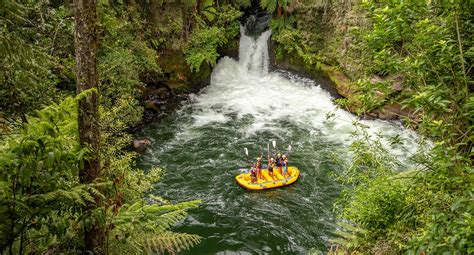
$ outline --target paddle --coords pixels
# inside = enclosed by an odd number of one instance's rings
[[[267,143],[267,155],[268,165],[270,165],[270,158],[269,147],[269,143]]]
[[[274,158],[276,154],[276,141],[274,140],[272,140],[273,152]]]
[[[249,156],[248,149],[246,148],[244,148],[245,156],[246,154],[247,164],[248,162],[251,166],[251,169],[253,167],[253,163],[250,161]]]
[[[268,170],[269,168],[271,163],[270,160],[270,145],[271,144],[267,143],[267,163],[268,161],[267,166]]]

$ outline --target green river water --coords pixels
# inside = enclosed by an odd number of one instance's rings
[[[267,40],[270,35],[269,30],[256,39],[242,35],[240,42],[240,55],[238,61],[223,57],[213,71],[210,85],[181,105],[177,110],[156,122],[147,125],[139,134],[150,138],[153,144],[142,153],[137,164],[145,170],[155,166],[165,167],[167,174],[163,181],[157,184],[155,193],[175,202],[198,199],[204,200],[201,207],[190,211],[189,217],[177,227],[176,231],[198,234],[205,238],[202,242],[185,253],[192,254],[305,254],[311,247],[325,252],[336,228],[332,206],[341,189],[329,174],[338,170],[331,157],[335,153],[341,158],[350,158],[348,147],[353,140],[351,133],[355,130],[352,124],[355,118],[351,114],[336,108],[329,93],[310,80],[285,72],[269,72]],[[286,149],[291,143],[290,164],[298,167],[302,171],[299,179],[293,186],[258,192],[246,191],[236,184],[234,177],[249,167],[243,149],[248,148],[253,161],[260,152],[266,155],[267,142],[271,144],[272,139],[276,141],[278,150],[287,153]],[[414,143],[416,136],[412,131],[402,129],[399,124],[380,121],[363,121],[369,128],[369,133],[385,136],[400,136],[408,143]],[[394,155],[405,158],[405,152],[397,148],[389,148]],[[334,115],[333,119],[325,119],[329,111]]]

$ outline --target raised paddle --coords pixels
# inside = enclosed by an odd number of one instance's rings
[[[270,165],[270,158],[269,147],[269,143],[267,143],[267,157],[268,165]]]
[[[276,153],[276,141],[274,140],[272,140],[272,144],[273,148],[274,149],[272,153],[273,153],[274,157]]]
[[[248,162],[252,167],[253,165],[253,164],[251,160],[250,161],[249,156],[248,149],[246,148],[244,148],[244,151],[246,155],[247,160],[247,164]]]

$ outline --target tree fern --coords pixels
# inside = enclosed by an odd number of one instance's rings
[[[126,246],[132,244],[128,248],[134,247],[133,251],[127,250],[132,253],[141,253],[145,252],[150,253],[159,253],[168,252],[173,253],[178,251],[187,249],[201,240],[201,237],[192,234],[180,233],[174,233],[170,231],[172,227],[187,217],[187,210],[198,206],[201,201],[193,201],[174,204],[168,203],[160,205],[156,204],[148,204],[144,201],[140,201],[130,205],[125,205],[119,209],[115,214],[113,210],[109,210],[112,220],[109,224],[114,227],[110,236],[116,236],[111,242],[110,248],[115,252],[120,252],[125,242]],[[159,203],[164,202],[160,198]]]
[[[42,110],[36,112],[36,116],[29,117],[29,124],[23,126],[18,135],[10,137],[6,142],[0,154],[0,212],[0,228],[5,231],[0,232],[0,251],[8,248],[9,252],[20,251],[24,252],[27,244],[36,247],[42,246],[33,233],[36,228],[43,236],[46,232],[51,238],[64,241],[64,234],[69,224],[68,219],[79,221],[78,214],[82,205],[95,203],[93,197],[103,197],[98,189],[109,184],[107,183],[84,185],[79,184],[77,174],[86,151],[80,148],[77,141],[77,123],[75,119],[77,112],[77,100],[91,91],[87,91],[75,98],[68,98],[59,104],[54,104]],[[72,227],[71,231],[77,231],[77,227]]]
[[[25,198],[25,201],[34,201],[53,206],[55,202],[59,202],[63,203],[67,202],[84,206],[88,203],[95,203],[94,197],[105,198],[103,194],[97,189],[97,186],[103,186],[107,184],[103,183],[99,184],[87,185],[81,184],[74,186],[68,190],[60,189],[45,193],[41,194],[32,195]]]

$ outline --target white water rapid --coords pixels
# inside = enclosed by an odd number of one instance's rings
[[[193,116],[194,120],[193,127],[202,127],[214,123],[222,123],[235,121],[235,115],[239,118],[251,117],[251,122],[240,128],[243,136],[253,135],[259,132],[268,131],[274,134],[276,138],[283,137],[290,131],[284,128],[282,123],[291,122],[300,128],[307,129],[310,133],[349,146],[353,140],[352,134],[357,130],[353,124],[357,119],[354,115],[335,106],[329,93],[309,79],[302,78],[287,72],[269,72],[269,58],[267,41],[272,31],[266,31],[256,39],[246,36],[242,29],[239,50],[239,61],[226,57],[222,58],[212,73],[211,84],[198,95],[194,97],[191,105],[194,109]],[[362,124],[368,127],[367,131],[373,138],[378,137],[386,138],[398,136],[404,142],[404,146],[397,146],[389,149],[394,155],[405,158],[416,151],[417,135],[413,131],[405,129],[397,122],[391,122],[379,120],[357,120]],[[389,144],[388,139],[383,139],[385,146]],[[327,118],[328,113],[333,114],[333,118]]]

